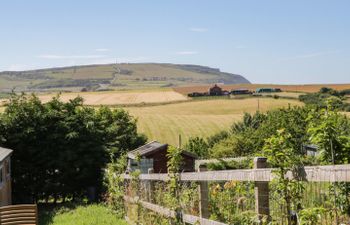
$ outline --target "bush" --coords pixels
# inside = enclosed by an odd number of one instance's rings
[[[88,189],[91,193],[100,191],[102,180],[102,170],[111,157],[116,158],[122,153],[130,149],[137,147],[145,142],[145,137],[137,134],[136,122],[128,113],[121,109],[111,110],[105,107],[97,109],[84,106],[82,98],[76,98],[65,104],[56,97],[44,105],[35,95],[29,96],[23,95],[17,96],[13,95],[10,99],[4,113],[0,115],[0,145],[14,150],[12,158],[13,200],[18,203],[52,199],[55,201],[59,199],[65,200],[67,198],[74,199],[88,196]]]

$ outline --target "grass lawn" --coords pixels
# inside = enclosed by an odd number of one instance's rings
[[[209,136],[219,131],[229,128],[233,122],[240,120],[245,112],[252,113],[258,110],[258,98],[247,98],[245,99],[224,99],[214,100],[192,101],[181,103],[154,106],[138,107],[126,107],[125,109],[138,119],[138,125],[139,131],[145,133],[150,140],[156,140],[174,145],[178,145],[178,137],[180,133],[184,144],[189,137],[199,136],[204,137]],[[289,104],[294,105],[300,105],[304,104],[296,100],[265,98],[260,98],[259,103],[260,111],[266,111],[272,109],[283,107],[287,107]]]
[[[69,206],[59,207],[51,210],[39,208],[39,225],[100,225],[128,225],[125,221],[120,219],[116,217],[114,213],[105,206],[101,205],[93,204],[95,205],[77,206],[78,207]]]

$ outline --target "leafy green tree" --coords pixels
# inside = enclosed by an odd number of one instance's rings
[[[298,177],[298,170],[302,164],[301,157],[296,154],[296,151],[293,147],[292,138],[291,134],[287,133],[284,129],[279,129],[277,134],[266,140],[266,143],[264,147],[264,153],[267,157],[270,165],[275,168],[273,171],[276,175],[272,183],[275,189],[275,193],[281,197],[286,208],[284,215],[287,219],[289,225],[294,224],[291,217],[292,213],[292,210],[298,211],[302,208],[300,204],[304,188]],[[287,176],[288,171],[293,171],[292,176]]]
[[[186,144],[184,148],[189,151],[194,153],[200,158],[207,158],[208,156],[208,148],[209,148],[207,143],[203,138],[197,137],[193,137],[195,138],[190,138]]]
[[[212,147],[217,143],[225,139],[230,136],[230,132],[226,131],[221,131],[207,138],[207,142],[209,147]]]
[[[309,118],[308,132],[310,135],[310,139],[312,143],[316,144],[319,148],[321,155],[322,160],[327,164],[331,163],[338,164],[345,164],[350,162],[350,142],[349,129],[350,125],[349,121],[345,116],[341,115],[335,111],[335,109],[330,106],[326,109],[322,109],[321,111],[314,111],[310,113]]]
[[[145,137],[137,134],[136,121],[126,112],[120,109],[112,110],[104,107],[97,109],[83,105],[83,99],[79,97],[64,103],[57,97],[44,104],[34,95],[13,95],[10,99],[4,113],[0,115],[0,130],[1,136],[0,145],[14,150],[12,161],[13,191],[14,202],[29,202],[53,198],[55,201],[60,198],[64,201],[67,197],[71,199],[80,198],[88,195],[88,189],[99,192],[102,182],[102,170],[110,158],[110,154],[114,159],[127,150],[132,149],[145,142]]]
[[[180,182],[180,175],[179,173],[181,166],[183,158],[182,155],[183,150],[182,149],[171,146],[168,147],[167,156],[168,160],[167,164],[169,180],[168,182],[168,186],[169,196],[170,194],[169,202],[171,206],[171,209],[175,211],[176,213],[174,221],[170,223],[176,225],[184,224],[181,217],[180,218],[181,213]]]
[[[247,140],[245,135],[231,135],[231,136],[223,140],[216,144],[211,148],[209,152],[211,158],[217,158],[234,157],[247,156],[252,154],[252,143],[251,143],[248,138]]]
[[[339,114],[334,108],[332,104],[329,104],[327,108],[317,112],[310,113],[309,122],[310,120],[308,131],[311,137],[311,141],[319,147],[320,157],[323,163],[328,164],[346,164],[350,162],[350,134],[349,136],[350,122],[345,116]],[[332,185],[330,190],[333,195],[333,202],[337,209],[341,209],[341,212],[350,215],[350,184],[343,182],[337,182]]]
[[[248,130],[249,129],[258,129],[262,122],[266,120],[266,115],[258,111],[254,114],[244,113],[243,120],[235,123],[231,126],[231,129],[232,133],[241,133]]]
[[[303,144],[308,143],[307,122],[308,112],[310,111],[310,107],[289,107],[270,111],[266,113],[262,113],[258,112],[253,115],[246,114],[242,122],[235,123],[231,128],[232,132],[227,134],[212,145],[209,144],[209,152],[211,157],[232,157],[252,155],[260,154],[266,139],[277,134],[277,131],[283,126],[291,136],[291,143],[297,154],[304,155]]]

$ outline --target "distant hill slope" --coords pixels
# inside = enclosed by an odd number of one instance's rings
[[[196,65],[165,64],[155,63],[134,63],[130,64],[125,63],[121,64],[92,65],[68,67],[23,71],[8,71],[0,72],[0,92],[11,91],[14,87],[16,91],[34,91],[57,90],[71,90],[76,91],[84,88],[88,90],[111,89],[132,89],[152,87],[162,87],[183,86],[201,84],[223,83],[227,84],[250,83],[247,79],[240,75],[222,72],[219,69]]]

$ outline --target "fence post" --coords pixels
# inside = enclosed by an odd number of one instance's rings
[[[208,199],[209,197],[208,186],[208,182],[206,181],[200,181],[199,184],[199,207],[200,217],[203,218],[209,218],[209,203]],[[206,165],[199,165],[198,172],[202,172],[207,171],[207,169]]]
[[[150,180],[147,183],[148,199],[147,198],[148,202],[153,203],[153,199],[154,187],[154,181]],[[148,170],[148,174],[153,174],[154,172],[153,168],[149,168]]]
[[[263,215],[264,216],[270,217],[269,202],[269,183],[264,181],[255,181],[255,206],[256,212],[260,219]],[[263,157],[255,157],[254,160],[254,169],[265,168],[267,168],[267,158]]]

